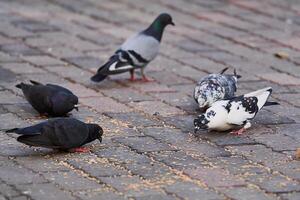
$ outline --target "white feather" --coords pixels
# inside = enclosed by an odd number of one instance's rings
[[[117,61],[115,62],[109,66],[109,71],[116,71],[128,69],[133,69],[133,66],[129,65],[124,66],[116,68],[116,64],[119,63]]]
[[[231,101],[231,105],[230,108],[229,113],[225,108],[228,104],[230,101],[228,100],[222,100],[214,103],[212,105],[206,112],[205,115],[208,121],[210,122],[206,125],[208,125],[208,129],[222,131],[228,130],[238,125],[242,125],[246,122],[245,128],[247,128],[251,126],[250,122],[247,121],[250,120],[254,118],[256,114],[257,113],[251,113],[247,112],[245,106],[244,108],[241,101]],[[266,102],[271,93],[271,87],[270,87],[262,89],[244,95],[244,97],[256,97],[258,100],[257,104],[258,108],[258,110],[260,110]],[[207,114],[211,111],[215,111],[215,115],[209,115]]]

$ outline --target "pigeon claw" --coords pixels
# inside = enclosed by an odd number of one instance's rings
[[[86,147],[79,147],[71,149],[70,148],[70,152],[79,153],[86,153],[90,152],[90,149]]]
[[[245,130],[245,128],[241,128],[241,129],[229,132],[232,134],[237,135],[242,135],[242,134]]]
[[[145,76],[142,77],[142,82],[155,82],[155,80],[153,79],[149,79]]]

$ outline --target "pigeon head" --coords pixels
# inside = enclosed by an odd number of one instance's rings
[[[198,102],[199,108],[201,108],[202,109],[207,107],[208,106],[208,102],[206,98],[205,98],[201,95],[200,94],[197,100],[197,104]]]
[[[142,34],[143,34],[154,37],[154,38],[160,42],[162,37],[163,32],[166,26],[169,25],[175,25],[173,21],[171,16],[170,15],[166,13],[163,13],[159,15],[147,29],[142,32]]]
[[[87,140],[91,141],[95,141],[93,140],[97,139],[101,142],[100,143],[102,142],[103,129],[97,124],[88,124],[89,132],[89,139]]]
[[[171,25],[175,26],[174,22],[173,22],[172,18],[169,14],[165,13],[160,14],[155,20],[154,23],[156,23],[158,27],[159,28],[163,28],[167,26],[167,25]],[[160,26],[162,27],[159,27]]]
[[[199,115],[195,120],[194,118],[194,124],[195,128],[194,130],[195,134],[198,130],[202,129],[206,129],[208,128],[207,123],[208,125],[209,121],[206,117],[205,114],[201,114],[203,115]]]

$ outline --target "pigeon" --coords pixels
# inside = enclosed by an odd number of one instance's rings
[[[207,109],[205,113],[198,116],[194,121],[195,133],[200,129],[204,129],[220,131],[224,131],[236,128],[240,126],[244,126],[238,130],[231,132],[238,135],[244,133],[242,132],[251,127],[250,121],[254,118],[259,110],[264,106],[278,105],[280,103],[274,102],[267,102],[268,99],[272,92],[272,87],[268,87],[247,94],[235,97],[228,99],[220,100],[213,103],[211,107]]]
[[[16,128],[5,131],[8,133],[12,133],[13,132],[20,135],[16,140],[27,145],[32,146],[42,147],[56,149],[67,151],[83,152],[87,152],[88,149],[80,146],[93,141],[98,138],[101,143],[103,131],[101,127],[97,124],[87,124],[76,119],[72,118],[53,118],[35,125],[23,128]]]
[[[42,115],[46,114],[47,115],[55,117],[65,116],[66,114],[74,109],[78,110],[78,97],[74,95],[71,91],[63,87],[56,85],[52,84],[48,84],[44,85],[36,81],[30,80],[31,84],[21,83],[16,85],[16,87],[21,89],[24,95],[27,100],[32,106],[35,109]]]
[[[163,13],[158,16],[148,28],[127,39],[115,53],[109,59],[104,65],[100,67],[95,75],[90,79],[95,82],[99,82],[105,79],[109,75],[117,74],[130,71],[131,76],[130,80],[134,82],[134,69],[141,69],[142,79],[144,82],[151,81],[144,75],[144,69],[150,61],[151,61],[158,55],[160,44],[164,30],[167,25],[175,25],[172,20],[172,18],[168,13]]]
[[[208,108],[215,102],[218,100],[224,99],[225,98],[229,98],[233,97],[235,92],[236,92],[237,79],[242,77],[239,75],[237,75],[235,69],[233,75],[225,74],[223,73],[229,68],[225,68],[218,74],[211,74],[202,78],[197,84],[194,90],[194,98],[195,100],[198,104],[201,111],[205,111]]]

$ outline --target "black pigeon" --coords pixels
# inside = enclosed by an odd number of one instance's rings
[[[117,74],[130,71],[131,76],[130,80],[134,82],[134,69],[141,69],[143,81],[149,81],[144,74],[144,69],[148,63],[156,57],[158,53],[161,40],[165,27],[170,24],[175,25],[172,20],[172,18],[168,13],[163,13],[158,16],[148,28],[141,32],[133,36],[126,40],[110,59],[102,66],[98,69],[97,74],[90,78],[95,82],[99,82],[105,79],[109,75]]]
[[[12,132],[16,133],[20,135],[16,140],[20,142],[28,145],[62,150],[72,150],[78,152],[86,152],[87,148],[83,148],[80,146],[93,141],[98,138],[102,143],[102,138],[103,130],[99,125],[95,124],[87,124],[73,118],[53,118],[41,123],[31,126],[23,128],[16,128],[5,131],[8,133]]]
[[[78,110],[78,97],[74,95],[71,91],[63,87],[57,85],[49,84],[44,85],[35,81],[30,80],[31,84],[21,83],[15,86],[21,89],[24,95],[27,100],[32,106],[35,109],[41,114],[46,114],[54,117],[65,116],[66,114],[74,109]]]

